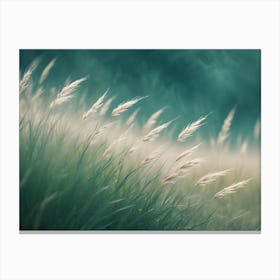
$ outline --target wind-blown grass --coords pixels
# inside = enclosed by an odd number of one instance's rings
[[[159,118],[164,111],[160,109],[149,118],[143,128],[134,129],[133,125],[137,124],[138,108],[123,123],[122,114],[129,109],[145,97],[139,97],[120,104],[112,110],[111,106],[114,96],[108,96],[108,89],[103,95],[96,97],[94,103],[86,109],[71,110],[71,101],[75,102],[82,97],[78,87],[89,77],[67,83],[54,97],[49,88],[44,88],[44,82],[54,64],[55,60],[47,65],[40,77],[38,89],[32,87],[33,95],[24,94],[29,85],[37,65],[33,63],[20,83],[20,230],[205,230],[260,230],[260,182],[258,158],[254,154],[251,158],[243,153],[213,147],[210,152],[207,143],[190,145],[183,143],[189,136],[194,134],[203,125],[207,115],[190,124],[177,136],[178,142],[168,140],[159,136],[171,126],[176,124],[174,120],[163,123]],[[228,137],[230,124],[224,130],[223,144]],[[226,118],[225,123],[233,122],[233,114]],[[111,111],[110,119],[105,115]],[[72,99],[74,90],[76,99]],[[244,181],[249,178],[253,180]]]

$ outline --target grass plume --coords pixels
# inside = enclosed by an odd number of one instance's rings
[[[115,98],[116,97],[111,97],[111,98],[107,100],[101,108],[99,112],[100,117],[101,116],[104,116],[107,112],[109,109],[111,105],[111,104]]]
[[[186,150],[177,156],[176,160],[175,161],[177,162],[182,159],[191,155],[191,153],[192,155],[194,151],[198,149],[198,147],[202,144],[200,143]]]
[[[178,136],[177,140],[181,142],[183,142],[194,133],[197,129],[203,125],[203,121],[207,118],[208,115],[207,115],[200,118],[194,122],[191,123],[186,126],[181,132]]]
[[[73,82],[68,85],[65,86],[58,94],[55,100],[53,100],[50,104],[50,108],[53,108],[64,103],[69,100],[73,98],[74,96],[72,93],[76,90],[81,83],[87,79],[87,77],[84,77]]]
[[[229,132],[233,118],[234,118],[235,110],[237,109],[233,108],[228,115],[224,121],[223,125],[220,132],[218,136],[217,143],[220,146],[222,146],[225,142],[229,136]]]
[[[161,125],[160,125],[153,129],[142,138],[142,141],[145,142],[149,142],[153,141],[157,138],[159,137],[160,133],[170,125],[174,120],[170,120],[172,121],[169,121]]]
[[[55,100],[50,103],[50,108],[53,108],[62,104],[68,101],[73,98],[74,98],[74,95],[66,95],[68,96],[63,96],[55,99]]]
[[[179,174],[179,176],[184,176],[188,174],[191,168],[195,167],[199,165],[203,162],[203,159],[199,158],[194,159],[190,160],[189,160],[186,162],[180,165],[176,168],[175,173]]]
[[[20,79],[19,88],[19,92],[20,94],[30,85],[31,79],[32,74],[39,64],[40,60],[39,59],[35,59],[31,64],[30,66],[24,74],[21,80]]]
[[[126,125],[128,126],[132,125],[136,119],[137,116],[140,110],[140,108],[137,109],[132,113],[128,119],[127,118]]]
[[[161,114],[163,113],[164,109],[163,107],[162,109],[161,109],[157,111],[153,114],[151,116],[148,120],[144,126],[143,130],[146,131],[150,130],[156,123]]]
[[[87,80],[88,77],[84,77],[82,78],[77,80],[63,87],[61,91],[58,93],[57,98],[61,98],[69,95],[75,91],[80,85],[80,84],[86,80]]]
[[[51,70],[54,66],[57,59],[58,58],[55,58],[51,60],[45,68],[42,73],[40,77],[39,82],[40,85],[45,81],[49,74]]]
[[[145,97],[139,97],[135,98],[123,103],[119,104],[112,112],[112,116],[118,116],[129,109],[131,107],[141,100],[145,98],[147,98],[147,96],[143,96]]]
[[[132,107],[144,97],[136,98],[121,104],[114,109],[111,105],[114,97],[107,99],[108,95],[96,96],[93,104],[85,104],[88,100],[82,94],[81,83],[87,79],[83,77],[73,82],[69,81],[50,86],[46,81],[52,77],[48,74],[54,66],[49,63],[40,76],[36,72],[34,66],[29,68],[30,72],[22,85],[27,94],[20,96],[20,118],[19,122],[20,146],[20,230],[27,230],[205,230],[260,230],[260,186],[258,154],[251,152],[241,156],[242,142],[248,141],[248,149],[251,141],[242,136],[236,147],[217,149],[198,144],[198,140],[206,144],[208,139],[194,140],[190,146],[178,142],[169,136],[153,141],[176,128],[170,125],[174,121],[164,122],[162,115],[164,109],[160,109],[146,118],[143,114],[149,109],[136,108],[127,119],[115,118]],[[186,127],[180,134],[179,141],[183,142],[204,124],[207,116],[203,116]],[[224,202],[216,198],[222,198],[248,185],[249,180],[239,181],[243,178],[253,178],[249,189],[239,193],[238,198]],[[86,119],[96,113],[95,117],[88,122],[82,122],[81,115]],[[228,187],[218,191],[218,182]],[[72,100],[71,106],[58,106]],[[141,130],[137,124],[142,124],[142,119],[146,122]],[[215,215],[208,218],[215,208]],[[196,158],[192,158],[193,153],[198,154]],[[49,107],[59,107],[49,111]],[[207,184],[207,188],[197,188]],[[215,173],[211,170],[222,170]],[[229,170],[233,170],[228,177]]]
[[[236,191],[242,188],[245,188],[248,184],[251,179],[246,179],[248,180],[244,180],[237,183],[235,183],[229,186],[224,188],[220,191],[215,194],[214,197],[217,198],[223,198],[228,195],[231,194],[236,193]]]
[[[109,88],[108,88],[103,95],[99,98],[98,99],[87,112],[84,113],[82,119],[84,120],[86,119],[93,114],[99,109],[103,106],[103,102],[109,90]]]
[[[196,185],[199,186],[204,186],[211,183],[215,181],[220,177],[226,176],[229,173],[230,169],[225,169],[227,170],[224,170],[217,172],[210,173],[204,176],[197,181]]]

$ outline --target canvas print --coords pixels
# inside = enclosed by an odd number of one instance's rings
[[[261,103],[261,50],[202,50],[160,50],[47,50],[23,49],[19,52],[19,100],[20,172],[19,193],[20,215],[19,230],[100,231],[261,231],[261,171],[260,167]]]

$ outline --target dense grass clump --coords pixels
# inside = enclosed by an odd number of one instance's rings
[[[190,206],[187,199],[177,194],[172,190],[159,188],[159,179],[157,175],[150,178],[141,177],[141,168],[136,166],[129,167],[124,171],[123,163],[129,158],[123,153],[116,157],[103,158],[104,146],[90,146],[90,140],[80,141],[76,139],[69,138],[69,132],[60,130],[57,123],[47,127],[43,120],[36,126],[30,122],[23,120],[21,124],[20,145],[20,221],[21,229],[46,229],[53,230],[62,229],[82,230],[97,229],[123,229],[144,230],[186,229],[190,223],[189,219],[195,211],[195,205]],[[185,207],[178,207],[179,203]]]
[[[137,127],[137,109],[128,119],[123,120],[121,115],[139,102],[143,102],[144,97],[139,97],[120,103],[116,108],[110,108],[113,97],[108,97],[108,90],[85,109],[76,98],[79,87],[87,78],[66,83],[60,90],[52,90],[43,84],[55,63],[53,59],[43,71],[36,86],[30,82],[39,61],[34,62],[22,77],[20,84],[20,230],[260,230],[260,182],[258,158],[247,151],[244,142],[241,150],[231,152],[225,145],[236,109],[232,110],[226,118],[216,143],[210,145],[204,144],[186,145],[185,140],[194,134],[203,125],[208,114],[186,125],[177,137],[178,142],[160,137],[176,120],[159,124],[159,118],[165,109],[159,110],[149,117],[143,128]],[[201,153],[196,158],[193,153]]]

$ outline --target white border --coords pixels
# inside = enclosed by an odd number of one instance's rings
[[[279,279],[279,235],[279,142],[279,76],[279,1],[153,1],[149,2],[107,1],[100,2],[94,1],[20,1],[1,1],[1,158],[1,191],[0,195],[1,223],[1,255],[0,279],[211,279]],[[20,48],[189,48],[253,48],[262,49],[262,234],[251,234],[141,234],[19,234],[18,229],[18,52]]]

